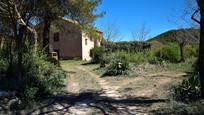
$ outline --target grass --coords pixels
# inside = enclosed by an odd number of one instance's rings
[[[177,115],[175,114],[182,115],[203,115],[204,113],[204,100],[200,100],[193,102],[187,103],[177,102],[173,100],[168,101],[170,102],[163,103],[156,107],[153,106],[150,111],[152,112],[150,113],[157,114],[172,114]]]
[[[175,71],[188,72],[192,72],[193,68],[192,69],[192,64],[186,63],[168,63],[167,66],[168,70]]]
[[[70,69],[72,69],[76,67],[76,65],[80,65],[86,63],[85,61],[77,60],[64,60],[60,61],[60,64],[61,66],[66,68],[67,67]]]

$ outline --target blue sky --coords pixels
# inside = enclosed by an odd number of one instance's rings
[[[123,37],[122,41],[123,40],[131,40],[131,31],[136,29],[143,24],[146,24],[149,29],[150,27],[150,36],[152,37],[157,35],[168,30],[175,29],[179,27],[178,25],[174,23],[175,19],[174,16],[178,16],[182,15],[183,12],[179,12],[182,11],[185,7],[185,0],[103,0],[102,4],[98,7],[98,11],[105,11],[106,15],[95,22],[95,26],[99,28],[99,29],[103,29],[106,24],[109,23],[114,23],[118,28]]]

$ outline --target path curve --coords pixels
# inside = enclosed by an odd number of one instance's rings
[[[103,92],[104,93],[100,95],[103,96],[104,96],[116,99],[119,99],[123,96],[121,95],[120,94],[117,90],[120,88],[116,86],[110,86],[108,82],[100,77],[100,76],[92,72],[91,72],[83,67],[84,66],[78,66],[77,68],[85,72],[86,72],[91,76],[95,78],[95,81],[96,79],[102,88]]]

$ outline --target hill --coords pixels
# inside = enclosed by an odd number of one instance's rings
[[[191,29],[185,29],[171,30],[163,33],[155,37],[148,40],[148,42],[152,42],[155,41],[165,44],[171,42],[175,42],[174,35],[175,37],[175,33],[183,31],[184,33],[185,31],[185,36],[189,37],[190,43],[194,43],[198,41],[199,39],[198,40],[199,36],[199,31],[198,29],[194,29],[190,28]]]

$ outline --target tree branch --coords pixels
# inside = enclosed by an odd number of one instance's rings
[[[16,11],[17,18],[23,26],[27,26],[26,27],[29,31],[33,33],[33,29],[26,24],[26,23],[22,18],[19,12],[18,11],[17,7],[15,6],[17,5],[14,5],[15,13]]]
[[[193,14],[191,17],[192,20],[199,24],[200,24],[200,21],[195,18],[195,16],[200,10],[201,9],[197,9]]]

